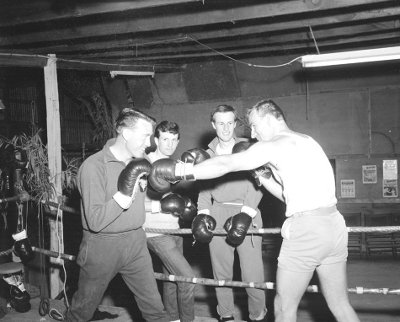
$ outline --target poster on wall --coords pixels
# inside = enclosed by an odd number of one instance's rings
[[[383,160],[383,197],[390,198],[394,198],[398,197],[398,173],[397,160]]]
[[[375,165],[363,165],[362,168],[362,180],[363,184],[373,184],[377,183],[377,166]]]
[[[341,198],[355,198],[355,180],[349,179],[345,179],[341,180]]]

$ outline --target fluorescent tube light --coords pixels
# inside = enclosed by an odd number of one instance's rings
[[[339,65],[372,62],[376,62],[383,61],[400,59],[400,46],[396,46],[394,47],[390,47],[374,49],[363,50],[343,52],[324,54],[310,55],[306,55],[301,57],[301,63],[304,68],[308,68]]]
[[[154,77],[155,73],[154,71],[110,71],[110,74],[112,78],[113,78],[118,75],[135,76],[149,76]]]

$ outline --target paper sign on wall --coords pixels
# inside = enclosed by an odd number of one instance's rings
[[[362,180],[363,184],[373,184],[377,183],[377,166],[375,165],[363,165],[362,168]]]
[[[391,198],[394,197],[398,197],[398,175],[397,160],[383,160],[383,197]]]
[[[347,179],[343,179],[345,180],[341,180],[341,198],[355,198],[355,180]]]

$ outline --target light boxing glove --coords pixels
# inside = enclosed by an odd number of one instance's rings
[[[27,236],[26,230],[22,230],[22,231],[12,235],[13,239],[15,240],[13,250],[15,255],[19,257],[23,263],[25,263],[33,259],[34,258],[34,254],[29,240]]]
[[[128,164],[122,171],[119,176],[117,185],[118,189],[118,192],[114,194],[113,199],[117,202],[120,207],[124,209],[128,209],[132,203],[135,194],[137,190],[139,185],[140,179],[146,176],[150,173],[151,167],[150,163],[147,159],[141,158],[131,160]]]
[[[214,218],[209,215],[205,214],[198,214],[194,219],[191,226],[193,236],[196,242],[197,241],[198,241],[202,243],[208,243],[212,240],[213,236],[213,230],[214,232],[216,226],[216,222]]]
[[[256,215],[257,211],[247,206],[243,206],[241,212],[227,219],[224,225],[224,228],[227,233],[226,239],[229,244],[233,246],[238,246],[242,243],[246,236],[247,232],[250,227],[252,220]]]
[[[272,176],[272,172],[271,170],[266,164],[255,169],[249,171],[255,180],[257,186],[261,186],[260,177],[264,177],[268,179]],[[255,143],[253,143],[246,141],[240,141],[235,144],[232,149],[232,154],[242,152],[248,149],[248,148]]]

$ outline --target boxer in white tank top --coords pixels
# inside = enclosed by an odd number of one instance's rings
[[[252,137],[258,141],[246,150],[237,154],[218,156],[194,166],[190,165],[186,166],[182,173],[197,180],[219,177],[229,172],[249,170],[256,174],[264,187],[273,195],[286,203],[286,220],[282,228],[283,242],[278,261],[277,280],[277,291],[275,299],[275,322],[295,322],[298,305],[315,271],[317,272],[323,293],[330,309],[338,322],[358,322],[358,318],[348,299],[346,271],[347,249],[347,230],[342,216],[336,209],[335,185],[333,171],[326,155],[319,144],[309,136],[292,131],[288,126],[282,111],[272,100],[262,100],[252,107],[247,114],[251,129]],[[265,172],[273,172],[268,177]],[[264,171],[268,168],[272,171]]]

